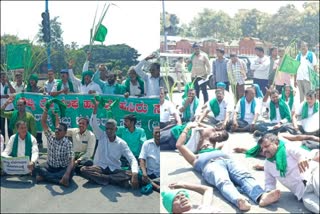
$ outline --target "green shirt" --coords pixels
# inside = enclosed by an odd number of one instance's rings
[[[36,137],[37,133],[36,125],[36,121],[34,117],[31,113],[28,112],[27,111],[21,119],[18,115],[17,121],[15,121],[15,123],[21,120],[27,123],[27,127],[29,132],[35,137]],[[4,110],[0,109],[0,113],[1,117],[11,119],[12,115],[13,115],[13,111],[5,112]],[[17,129],[16,126],[14,126],[13,133],[17,133]]]
[[[131,133],[128,128],[121,126],[122,127],[118,127],[116,135],[125,141],[128,145],[130,149],[135,157],[139,157],[139,156],[143,142],[147,140],[146,137],[146,135],[144,129],[136,127],[134,131]]]

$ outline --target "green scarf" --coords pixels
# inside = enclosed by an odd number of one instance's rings
[[[74,93],[74,90],[72,82],[68,79],[68,83],[69,91],[70,92]],[[60,79],[58,80],[57,81],[57,91],[60,91],[62,87],[62,80]]]
[[[289,104],[290,110],[292,110],[294,99],[293,93],[293,89],[291,85],[290,87],[290,91],[289,100]],[[286,87],[283,87],[282,90],[282,94],[281,99],[285,101],[286,101],[285,90]]]
[[[207,153],[205,152],[210,152],[218,150],[219,149],[213,148],[207,148],[205,149],[201,149],[198,153],[198,154]]]
[[[82,74],[82,78],[81,83],[82,85],[86,84],[84,82],[84,77],[87,75],[89,75],[92,79],[94,72],[89,70],[88,71],[84,71]]]
[[[7,95],[8,94],[8,90],[9,88],[6,84],[4,87],[4,95]]]
[[[215,118],[216,117],[220,114],[220,109],[219,104],[217,98],[213,98],[215,99],[210,100],[209,104],[211,109],[214,114]]]
[[[137,76],[137,80],[140,87],[141,93],[143,96],[144,92],[144,81],[140,79],[142,78],[138,77]],[[125,84],[125,91],[129,93],[130,93],[130,77],[126,79]]]
[[[308,103],[306,102],[304,102],[302,109],[301,115],[301,119],[309,118],[308,117]],[[313,106],[313,114],[319,111],[319,101],[316,101]]]
[[[189,82],[185,84],[184,89],[184,93],[182,97],[183,99],[188,97],[188,92],[190,88],[193,88],[194,90],[194,82]]]
[[[283,99],[279,99],[279,108],[281,119],[287,118],[286,119],[289,121],[287,122],[291,122],[291,114],[289,108]],[[271,121],[276,118],[276,109],[275,105],[271,100],[270,105],[270,119]]]
[[[281,177],[285,177],[285,175],[287,168],[286,149],[283,141],[279,140],[279,143],[278,148],[275,155],[271,158],[267,158],[267,160],[271,162],[276,161],[276,167],[279,172],[280,170],[280,175]]]
[[[14,127],[18,119],[19,114],[18,110],[14,110],[10,119],[10,121],[9,126],[11,130],[14,130],[15,127]]]
[[[170,190],[162,192],[161,193],[162,199],[162,203],[165,208],[168,212],[168,213],[172,213],[173,203],[173,202],[175,198],[178,193],[183,192],[186,197],[189,198],[190,198],[189,193],[184,189],[180,189],[176,190]]]
[[[36,74],[31,74],[29,78],[29,79],[26,90],[28,92],[32,92],[32,88],[30,84],[30,80],[35,80],[36,84],[38,83],[38,75]]]
[[[190,103],[186,108],[184,112],[183,113],[183,118],[189,121],[190,121],[191,117],[190,119],[191,115],[190,108]],[[198,98],[196,97],[194,97],[194,101],[193,101],[194,103],[192,112],[193,110],[194,114],[198,106],[199,102]],[[185,103],[188,98],[185,98],[182,103],[183,107]]]
[[[96,95],[95,97],[91,99],[91,102],[94,104],[96,100],[99,102],[98,108],[99,107],[104,109],[105,105],[109,100],[109,98],[105,98],[99,95]],[[119,101],[119,99],[114,100],[112,103],[111,103],[106,111],[107,111],[107,117],[105,118],[109,119],[112,119],[113,117],[113,115],[112,110],[113,112],[113,108]],[[116,111],[115,109],[114,111]]]
[[[177,140],[187,125],[187,123],[186,123],[182,125],[177,125],[171,128],[171,133],[174,137]],[[187,135],[187,139],[189,139],[191,135],[192,131],[193,130],[189,130]],[[186,140],[186,144],[188,141],[189,140]]]
[[[47,101],[45,104],[46,109],[49,110],[50,107],[52,103],[54,103],[58,105],[60,112],[61,115],[59,116],[64,117],[65,117],[66,108],[67,108],[66,104],[62,102],[63,101],[56,99],[58,98],[54,98],[52,99]]]
[[[32,146],[31,135],[28,131],[25,139],[25,156],[28,156],[29,158],[29,160],[31,160],[32,148],[31,150]],[[17,157],[18,151],[18,138],[19,134],[17,133],[14,139],[11,155],[10,153],[10,156],[15,157]]]

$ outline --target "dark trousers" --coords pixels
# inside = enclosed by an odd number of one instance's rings
[[[121,186],[124,182],[131,180],[131,176],[127,174],[124,170],[118,169],[111,171],[108,167],[104,169],[96,165],[92,165],[94,166],[85,166],[80,169],[82,176],[87,179],[101,185],[107,185],[109,184]]]
[[[203,95],[204,101],[205,104],[208,100],[207,84],[208,83],[204,83],[200,85],[199,86],[198,82],[203,79],[199,77],[197,77],[195,81],[194,80],[196,78],[192,78],[192,82],[193,80],[194,81],[194,87],[196,92],[196,95],[199,99],[200,91],[201,90]]]
[[[263,93],[264,94],[266,94],[266,87],[268,87],[268,80],[263,79],[259,79],[253,78],[253,82],[254,84],[258,84],[259,85],[261,90]]]
[[[60,181],[64,175],[67,169],[67,167],[63,167],[55,168],[48,165],[46,161],[45,163],[38,165],[35,169],[36,175],[40,175],[41,176],[47,181],[52,183],[59,184]],[[74,174],[73,170],[70,174],[69,182],[71,181]]]
[[[287,131],[291,134],[296,134],[296,133],[295,129],[294,129],[292,124],[284,124],[278,128],[276,129],[272,129],[268,130],[268,127],[271,127],[276,125],[278,123],[271,123],[261,122],[256,125],[256,129],[262,132],[263,134],[272,133],[276,135],[280,132],[280,133],[284,132],[288,132]]]
[[[247,121],[241,119],[237,119],[238,127],[238,128],[232,131],[237,132],[249,132],[250,130],[250,126]],[[229,125],[233,125],[233,121],[229,123],[231,124]]]
[[[177,141],[172,134],[170,129],[166,130],[164,130],[160,132],[160,148],[161,152],[163,150],[175,150],[176,148],[176,141]]]

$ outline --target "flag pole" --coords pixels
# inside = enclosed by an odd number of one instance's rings
[[[98,7],[98,3],[96,9],[96,10],[93,22],[92,28],[90,30],[90,41],[89,52],[93,51],[92,50],[93,40],[93,36],[92,38],[93,34],[92,36],[93,31],[96,18]]]

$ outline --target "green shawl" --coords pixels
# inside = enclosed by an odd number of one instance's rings
[[[68,83],[69,91],[70,92],[74,93],[74,90],[72,82],[68,79]],[[62,87],[62,80],[60,79],[58,80],[57,81],[57,91],[60,91]]]
[[[293,90],[292,86],[290,86],[290,90],[289,101],[289,105],[291,111],[293,106],[294,101]],[[286,101],[285,90],[286,87],[283,87],[282,89],[282,93],[281,98],[282,100]]]
[[[267,158],[267,160],[271,162],[276,161],[276,167],[279,172],[280,170],[280,175],[281,177],[285,177],[286,172],[287,168],[287,162],[286,149],[283,141],[279,140],[279,143],[278,148],[275,155],[271,158]]]
[[[9,126],[11,130],[14,130],[15,127],[14,127],[18,119],[19,114],[18,110],[14,110],[12,114],[12,118],[11,116]]]
[[[183,113],[183,118],[186,120],[190,121],[191,117],[190,119],[191,115],[190,108],[190,103],[186,108],[184,112]],[[193,110],[194,114],[198,106],[199,102],[198,98],[196,97],[194,97],[194,101],[193,101],[194,103],[192,112]],[[188,98],[185,98],[182,103],[183,107],[185,104],[185,103]]]
[[[217,98],[213,98],[215,99],[210,100],[209,104],[212,111],[215,117],[217,117],[220,113],[220,109],[219,104]]]
[[[304,102],[301,113],[301,119],[309,118],[308,117],[308,103],[306,102]],[[313,106],[313,114],[319,111],[319,101],[316,101]]]
[[[279,108],[281,119],[287,118],[286,119],[289,121],[287,122],[291,122],[291,114],[289,108],[283,99],[279,99]],[[271,121],[276,118],[276,109],[275,105],[271,100],[270,105],[270,119]]]
[[[142,78],[138,77],[137,76],[137,80],[141,90],[141,94],[144,95],[144,81],[140,79]],[[131,77],[127,78],[124,84],[125,86],[125,91],[129,93],[130,93],[130,78]]]
[[[28,131],[25,139],[25,156],[28,156],[30,160],[31,158],[32,150],[32,146],[31,135]],[[18,151],[18,138],[19,134],[17,133],[14,139],[12,150],[10,156],[15,157],[17,157]]]
[[[213,148],[206,148],[208,149],[203,149],[198,152],[198,154],[209,152],[215,151],[219,149]]]

